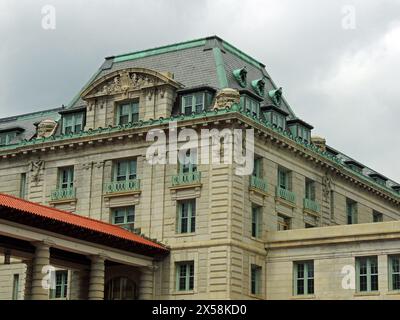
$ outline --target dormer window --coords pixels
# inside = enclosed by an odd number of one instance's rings
[[[117,111],[116,124],[119,125],[125,125],[129,123],[139,122],[139,102],[140,101],[136,100],[128,103],[124,103],[117,106]]]
[[[258,101],[251,97],[245,94],[242,94],[240,98],[240,104],[244,111],[249,112],[252,116],[257,117],[259,117],[260,111],[260,104]]]
[[[396,192],[400,194],[400,185],[393,185],[391,188]]]
[[[349,160],[344,162],[348,167],[354,171],[359,172],[357,173],[362,173],[362,171],[364,168],[364,166],[355,161],[351,160]]]
[[[384,186],[386,185],[386,181],[388,180],[387,178],[377,173],[373,173],[369,174],[369,175],[373,180],[379,184]]]
[[[287,121],[287,125],[293,136],[293,137],[301,139],[303,142],[310,143],[311,141],[311,131],[314,127],[305,122],[299,119],[293,119],[295,120],[291,120]]]
[[[282,87],[281,87],[278,89],[269,91],[269,96],[274,104],[274,105],[279,106],[280,106],[282,99]]]
[[[246,87],[247,83],[247,72],[246,67],[242,67],[244,68],[234,70],[233,73],[234,77],[241,87]]]
[[[181,98],[181,105],[180,112],[185,115],[190,115],[193,113],[200,113],[204,111],[205,110],[207,110],[211,103],[213,95],[210,91],[203,91],[199,92],[194,92],[182,95]]]
[[[63,114],[62,121],[62,134],[71,134],[78,133],[83,130],[84,126],[84,112],[76,112],[72,113],[67,113]]]
[[[0,146],[8,145],[13,143],[13,141],[19,133],[20,133],[24,130],[21,128],[17,127],[15,128],[11,128],[4,130],[0,130]]]
[[[257,94],[262,97],[264,96],[265,84],[265,82],[261,79],[257,79],[259,80],[253,80],[251,84],[252,86],[252,87]]]
[[[283,110],[273,105],[267,105],[269,106],[265,106],[261,107],[263,115],[265,120],[272,124],[274,126],[283,130],[286,130],[286,118],[289,114]]]

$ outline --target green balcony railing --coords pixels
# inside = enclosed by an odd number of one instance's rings
[[[257,189],[265,193],[267,192],[268,186],[268,185],[265,179],[260,178],[252,175],[250,178],[250,187]]]
[[[276,187],[276,196],[283,199],[293,203],[295,203],[296,199],[295,193],[286,189],[280,188],[281,187]]]
[[[133,180],[118,181],[114,181],[106,183],[104,187],[106,193],[116,193],[134,191],[139,191],[140,189],[140,180],[138,179],[131,179]]]
[[[305,198],[303,200],[304,209],[310,210],[317,213],[320,212],[320,205],[316,202],[312,200]]]
[[[54,201],[62,200],[75,199],[76,197],[76,189],[73,187],[69,187],[71,188],[60,188],[52,191],[51,194],[51,200]]]
[[[201,182],[201,172],[196,171],[196,172],[180,174],[173,176],[172,177],[172,186],[178,186],[183,185],[196,184]]]

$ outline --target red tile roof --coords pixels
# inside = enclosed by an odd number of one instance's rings
[[[60,222],[71,226],[86,229],[89,231],[110,236],[128,241],[135,245],[139,244],[140,245],[161,251],[168,252],[168,250],[165,246],[147,239],[141,236],[114,225],[104,222],[54,208],[31,202],[9,195],[0,193],[0,208],[4,207],[12,209],[34,216],[40,217],[47,220]],[[2,215],[0,211],[0,219]]]

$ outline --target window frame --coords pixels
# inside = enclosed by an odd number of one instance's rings
[[[313,259],[308,261],[297,261],[293,262],[293,292],[295,296],[299,296],[314,295],[315,293],[315,272],[314,263]],[[298,281],[302,281],[303,283],[303,293],[299,293],[299,290]],[[303,267],[303,277],[299,277],[299,269],[298,269],[301,264]],[[312,292],[310,292],[309,283],[311,280],[312,282]],[[312,276],[309,275],[310,268],[312,271]]]
[[[346,198],[346,222],[348,225],[357,224],[358,220],[358,207],[357,202],[348,198]],[[351,224],[350,221],[350,217],[351,219]]]
[[[373,223],[376,223],[383,222],[383,214],[380,212],[373,210],[372,217],[373,215]]]
[[[291,228],[291,218],[284,215],[278,213],[277,216],[277,231],[281,231],[290,230]],[[283,229],[281,229],[281,226],[283,226]],[[287,227],[285,230],[285,226]]]
[[[203,91],[199,92],[194,92],[182,95],[181,98],[181,106],[180,110],[182,114],[186,115],[190,115],[193,113],[200,113],[206,110],[207,107],[207,103],[209,98],[207,92]],[[190,108],[190,112],[186,112],[186,108]],[[190,101],[190,104],[186,105],[187,101]],[[200,100],[201,102],[197,101]]]
[[[186,155],[186,159],[189,158],[189,162],[187,163],[181,163],[178,158],[178,168],[179,174],[183,174],[181,175],[187,174],[191,174],[195,172],[197,172],[197,148],[192,154],[192,149],[187,149]],[[189,157],[187,154],[189,151]]]
[[[379,292],[379,272],[378,257],[376,256],[368,256],[364,257],[356,257],[356,291],[359,293]],[[366,290],[361,290],[361,276],[365,276],[366,278]],[[361,274],[361,263],[364,259],[366,262],[366,273]],[[376,264],[376,273],[372,273],[371,270],[372,269],[371,265],[371,260],[375,260]],[[372,276],[376,277],[376,282],[377,288],[373,290],[371,289],[372,281]]]
[[[182,262],[177,262],[176,265],[176,291],[179,292],[189,292],[194,290],[195,284],[195,268],[194,261],[186,261]],[[180,279],[184,279],[185,284],[182,290]],[[183,277],[181,271],[184,270],[184,275]]]
[[[262,267],[258,265],[255,264],[251,264],[250,271],[250,294],[255,295],[257,296],[262,294]]]
[[[240,104],[243,110],[247,112],[248,110],[250,113],[250,114],[258,118],[259,116],[260,118],[260,102],[253,98],[245,94],[242,94],[240,97]]]
[[[115,160],[113,164],[113,182],[129,181],[136,180],[137,178],[137,159],[122,159],[118,160]],[[119,175],[119,168],[123,165],[125,165],[125,174],[123,175]],[[119,179],[122,178],[124,179]]]
[[[316,201],[316,183],[314,180],[307,178],[305,180],[305,198],[312,201]]]
[[[177,216],[177,233],[180,234],[191,234],[196,232],[196,199],[188,199],[184,200],[178,200],[177,211],[178,209]],[[187,207],[187,211],[185,215],[183,215],[184,211],[183,212],[184,207],[182,206],[186,205]],[[186,230],[184,231],[183,229],[185,225]],[[185,218],[185,224],[183,221]]]
[[[116,120],[116,125],[126,125],[130,123],[134,123],[139,122],[140,117],[138,116],[140,115],[139,108],[139,99],[134,99],[134,100],[127,102],[122,102],[117,105]],[[126,123],[122,123],[121,118],[122,116],[126,117],[127,115],[128,119]],[[124,107],[128,107],[129,109],[127,114],[122,114],[123,110]]]
[[[135,206],[128,206],[126,207],[121,207],[113,208],[111,214],[111,223],[115,225],[121,226],[122,225],[134,225],[136,217]],[[117,217],[121,218],[123,218],[123,222],[116,222],[117,214],[119,214],[121,213],[123,214]],[[129,217],[133,217],[132,221],[129,221]]]
[[[71,113],[63,114],[62,119],[62,134],[66,135],[67,134],[75,134],[84,130],[85,120],[85,112],[80,111],[82,112],[75,112]],[[80,126],[80,130],[77,130],[77,126]],[[67,132],[67,128],[71,128],[71,130]],[[70,120],[71,124],[67,126],[67,123],[68,125]]]
[[[292,191],[292,176],[291,178],[292,173],[290,170],[282,167],[278,167],[278,187],[285,190]],[[282,183],[282,177],[284,181],[284,183]],[[281,176],[284,175],[284,177]]]
[[[7,131],[5,132],[0,132],[0,146],[6,146],[10,144],[11,144],[11,142],[17,135],[17,131]]]
[[[66,167],[60,167],[58,170],[58,189],[69,189],[74,187],[74,166],[68,166]],[[66,173],[66,181],[64,181],[64,173]]]
[[[56,283],[54,289],[50,289],[49,295],[50,299],[66,299],[68,298],[69,288],[69,274],[68,270],[56,270],[55,273],[54,279]],[[61,284],[57,284],[57,275],[61,275]],[[57,296],[57,287],[61,287],[60,296]]]
[[[399,292],[400,290],[400,255],[388,255],[388,272],[389,282],[389,291],[394,291]],[[397,261],[397,270],[399,271],[393,271],[393,260],[396,259]],[[398,278],[397,282],[396,280],[397,286],[395,289],[394,286],[393,276],[397,276]]]
[[[252,205],[251,210],[251,236],[254,238],[258,239],[262,238],[262,206]]]

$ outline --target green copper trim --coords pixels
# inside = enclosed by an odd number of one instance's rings
[[[224,65],[221,49],[217,47],[214,47],[213,50],[216,66],[217,75],[220,87],[223,88],[227,88],[228,86],[228,82]]]
[[[238,49],[232,45],[224,41],[223,42],[223,46],[226,50],[235,55],[243,60],[259,69],[261,69],[263,68],[263,64],[259,62],[250,56]]]
[[[206,44],[206,39],[200,39],[196,40],[193,40],[185,42],[169,45],[141,51],[119,55],[113,58],[115,63],[124,61],[137,59],[150,56],[176,51],[182,50],[199,46],[202,46]]]

